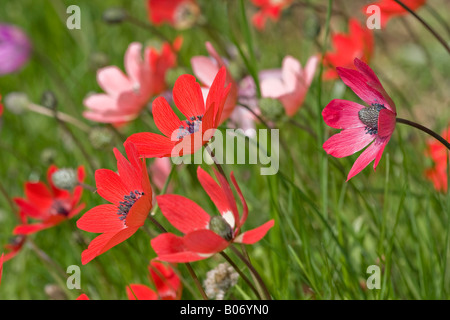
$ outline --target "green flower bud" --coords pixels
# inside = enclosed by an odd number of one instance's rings
[[[23,113],[27,108],[30,103],[28,97],[25,93],[21,92],[12,92],[8,94],[7,94],[4,99],[4,104],[6,108],[7,109],[11,112],[18,115]]]
[[[233,236],[233,231],[231,227],[225,219],[221,216],[212,216],[209,223],[209,229],[217,234],[223,238],[227,241],[228,241],[232,240]]]
[[[120,8],[110,8],[106,10],[105,10],[103,14],[103,20],[107,23],[111,24],[115,24],[122,23],[127,17],[127,13],[124,9]]]
[[[106,148],[111,146],[113,139],[113,134],[109,128],[105,127],[93,127],[89,133],[89,140],[93,146],[93,147],[97,149],[101,149]]]
[[[51,177],[53,183],[57,188],[65,190],[71,190],[77,186],[79,182],[78,179],[76,170],[69,168],[62,168],[53,173]]]
[[[259,107],[264,117],[268,119],[273,120],[275,121],[280,119],[285,113],[285,112],[284,108],[282,104],[279,100],[270,98],[261,98],[258,102]]]

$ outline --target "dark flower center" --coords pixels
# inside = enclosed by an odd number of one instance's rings
[[[193,115],[189,120],[185,120],[185,125],[181,125],[178,130],[177,138],[180,139],[186,136],[196,132],[199,131],[203,116],[202,115],[194,117]]]
[[[233,231],[231,227],[225,219],[221,216],[212,216],[209,223],[209,229],[217,234],[226,240],[229,241],[233,239]]]
[[[365,129],[367,133],[373,135],[373,134],[377,134],[378,130],[378,122],[379,112],[383,109],[385,109],[384,105],[375,103],[370,106],[362,109],[358,112],[359,119],[360,119],[362,123],[366,125]]]
[[[119,202],[119,204],[117,214],[119,215],[119,219],[122,220],[126,219],[127,215],[134,204],[140,197],[144,195],[144,193],[137,190],[133,190],[135,191],[131,191],[129,195],[125,195],[123,201]]]
[[[61,215],[68,216],[68,215],[70,212],[71,207],[69,203],[65,201],[59,200],[55,200],[52,204],[49,210],[50,214],[55,215]]]

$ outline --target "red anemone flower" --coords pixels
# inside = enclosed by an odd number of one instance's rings
[[[210,88],[206,101],[206,109],[200,86],[192,75],[183,75],[179,77],[175,83],[173,90],[173,98],[176,106],[188,120],[181,121],[172,109],[164,97],[159,97],[155,99],[152,105],[152,110],[156,126],[165,136],[153,133],[137,133],[130,136],[126,141],[135,144],[140,155],[146,158],[180,156],[193,153],[203,146],[213,135],[220,122],[222,112],[231,84],[225,88],[226,74],[226,68],[222,67],[217,74]]]
[[[373,32],[360,24],[358,20],[351,18],[348,25],[349,32],[348,34],[342,33],[337,33],[332,36],[332,40],[334,51],[332,52],[327,52],[324,56],[324,65],[327,69],[324,74],[324,79],[337,79],[338,75],[336,71],[336,67],[340,67],[353,68],[353,62],[356,57],[366,63],[368,63],[372,55],[374,48],[374,39]]]
[[[52,175],[59,169],[53,165],[47,170],[47,179],[50,189],[42,182],[29,182],[25,183],[25,198],[13,198],[14,202],[19,206],[21,217],[39,220],[41,222],[32,224],[24,223],[16,227],[13,232],[16,235],[20,234],[25,235],[34,233],[44,229],[52,227],[59,224],[64,221],[70,219],[76,215],[84,208],[85,204],[78,205],[82,194],[82,187],[79,185],[74,188],[72,192],[57,188],[52,181]],[[77,179],[80,184],[84,179],[85,173],[83,166],[78,166]]]
[[[75,300],[90,300],[88,296],[86,294],[82,294]]]
[[[178,236],[172,233],[164,233],[151,240],[151,244],[157,255],[157,260],[169,262],[181,263],[205,259],[223,250],[233,243],[253,244],[262,239],[274,224],[274,219],[254,229],[241,233],[241,228],[247,219],[248,209],[244,198],[232,172],[230,177],[240,197],[243,207],[243,212],[240,218],[233,193],[224,176],[216,173],[219,184],[199,166],[197,173],[199,181],[221,214],[211,216],[193,201],[178,195],[162,195],[157,197],[157,201],[162,213],[174,227],[182,232],[185,236]]]
[[[160,262],[152,261],[149,266],[149,271],[157,292],[145,285],[139,284],[131,284],[126,289],[129,300],[178,300],[181,298],[182,286],[180,279],[170,266],[166,266]]]
[[[399,4],[393,0],[380,0],[380,1],[370,4],[364,7],[363,10],[365,14],[370,16],[372,14],[371,12],[367,13],[367,8],[371,5],[377,5],[380,9],[380,23],[382,28],[384,28],[389,20],[393,17],[398,16],[409,14],[410,13]],[[402,0],[402,3],[412,10],[415,11],[426,3],[426,0]]]
[[[434,186],[437,191],[446,192],[448,187],[447,183],[447,161],[448,163],[447,154],[448,149],[437,140],[430,140],[427,145],[426,155],[432,159],[434,166],[430,168],[425,171],[425,176],[433,182]],[[450,141],[450,127],[442,132],[441,136],[448,141]]]
[[[375,159],[374,170],[376,169],[386,145],[389,141],[396,124],[396,108],[394,103],[382,86],[378,78],[370,67],[360,60],[356,58],[354,62],[357,70],[337,67],[337,72],[345,84],[351,88],[357,96],[369,105],[367,107],[351,101],[336,99],[332,100],[322,111],[322,115],[327,125],[334,128],[343,130],[329,138],[323,145],[324,150],[329,154],[335,157],[344,157],[352,155],[372,143],[358,158],[348,174],[347,181],[362,170]]]
[[[191,27],[197,20],[200,14],[200,10],[195,0],[148,0],[147,4],[148,10],[148,15],[150,22],[155,25],[159,25],[167,23],[178,29],[185,29]]]
[[[113,150],[117,161],[118,174],[112,170],[104,169],[99,169],[95,171],[95,176],[97,191],[99,195],[113,204],[104,204],[94,207],[83,215],[77,222],[78,228],[88,232],[103,233],[92,240],[87,249],[83,251],[81,257],[83,265],[132,236],[144,223],[152,207],[152,191],[145,163],[145,161],[141,161],[134,145],[130,143],[125,143],[124,145],[128,160],[116,149]]]
[[[279,18],[282,10],[290,6],[293,0],[252,0],[253,4],[261,8],[262,9],[253,16],[252,21],[255,27],[260,30],[263,30],[266,22],[268,18],[276,22]]]
[[[0,105],[0,117],[3,113],[3,110],[4,108],[1,102]],[[2,97],[0,94],[0,101]]]

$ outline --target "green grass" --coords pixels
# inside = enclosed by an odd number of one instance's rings
[[[375,173],[371,165],[347,183],[346,177],[357,155],[340,159],[329,157],[320,146],[334,132],[324,124],[320,112],[331,99],[338,98],[359,102],[358,98],[339,81],[320,81],[317,73],[303,106],[293,118],[315,132],[317,139],[282,118],[275,125],[289,150],[280,147],[280,172],[273,176],[260,176],[260,165],[224,165],[226,173],[233,171],[249,206],[249,216],[244,231],[275,218],[275,225],[263,240],[247,248],[251,261],[261,275],[274,299],[450,299],[450,279],[448,273],[450,218],[450,195],[437,192],[422,172],[432,164],[424,154],[427,135],[412,128],[398,125]],[[100,92],[91,60],[95,52],[107,56],[108,65],[116,65],[123,69],[123,55],[130,42],[152,43],[158,41],[149,31],[130,24],[106,25],[101,18],[103,11],[109,7],[120,6],[142,21],[146,21],[145,1],[76,1],[81,8],[82,30],[67,30],[65,8],[72,2],[53,0],[39,2],[28,0],[3,0],[0,21],[15,23],[25,30],[32,40],[35,53],[25,68],[18,73],[0,78],[0,92],[3,96],[14,91],[25,92],[31,101],[39,104],[44,90],[53,90],[58,100],[58,109],[79,119],[90,126],[97,126],[82,117],[83,99],[89,92]],[[330,48],[330,36],[325,36],[328,22],[330,31],[345,30],[347,21],[333,10],[327,20],[328,1],[308,1],[324,9],[320,11],[300,6],[284,11],[279,23],[269,22],[265,32],[257,32],[249,21],[256,9],[247,1],[199,1],[204,18],[210,29],[197,27],[179,32],[166,26],[159,28],[170,39],[180,34],[185,38],[179,59],[183,73],[192,73],[189,61],[193,55],[206,55],[204,41],[211,41],[222,55],[225,46],[238,45],[237,56],[233,62],[239,74],[255,74],[260,70],[279,67],[284,56],[290,54],[305,63],[309,56],[320,53],[322,49],[316,44]],[[448,55],[438,42],[411,17],[393,19],[386,29],[376,31],[376,50],[370,64],[397,105],[398,116],[419,122],[439,132],[450,122],[449,102],[450,68]],[[95,235],[76,229],[76,221],[80,217],[30,236],[34,243],[45,252],[65,271],[69,265],[80,265],[82,290],[66,290],[67,298],[74,299],[83,291],[93,299],[126,299],[125,286],[131,283],[152,285],[148,279],[147,264],[155,256],[147,233],[140,229],[132,238],[81,267],[81,252]],[[94,176],[83,153],[61,129],[55,119],[28,112],[18,115],[5,111],[0,134],[0,181],[11,198],[23,196],[23,184],[30,180],[44,179],[50,162],[62,167],[75,167],[82,164],[87,168],[86,184],[95,185]],[[65,284],[65,279],[39,259],[29,242],[14,259],[5,263],[0,292],[0,299],[49,299],[44,286],[51,284]],[[189,197],[213,214],[216,210],[196,179],[196,165],[184,165],[176,170],[172,179],[174,193]],[[71,130],[94,161],[96,168],[116,169],[112,146],[123,150],[122,141],[117,138],[109,149],[97,149],[91,144],[86,133],[70,125]],[[7,243],[18,221],[4,196],[0,196],[0,247]],[[141,131],[156,131],[148,114],[144,115],[122,130],[123,137]],[[184,265],[177,266],[185,284],[183,299],[202,299]],[[209,259],[191,264],[202,282],[207,272],[225,260],[219,254]],[[365,288],[369,265],[379,265],[382,271],[380,290]],[[357,16],[363,22],[359,9],[366,1],[331,1],[349,16]],[[229,298],[254,299],[255,295],[241,279],[229,294]],[[306,35],[306,17],[316,16],[322,28],[316,42]],[[448,40],[449,36],[427,8],[417,12]],[[97,195],[85,190],[82,199],[88,209],[105,202]],[[432,2],[433,7],[449,22],[449,4],[445,0]],[[228,249],[227,254],[250,276],[244,264]],[[416,36],[411,39],[401,20],[406,20]],[[165,227],[171,228],[160,212],[155,216]],[[51,161],[44,161],[49,150],[55,154]]]

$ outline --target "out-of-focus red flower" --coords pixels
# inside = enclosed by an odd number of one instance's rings
[[[196,81],[195,77],[191,75],[183,75],[179,77],[175,83],[173,90],[173,98],[176,106],[187,119],[183,121],[180,120],[164,97],[159,97],[155,99],[152,105],[152,110],[156,126],[164,135],[144,132],[131,135],[126,142],[132,142],[137,148],[139,155],[146,158],[180,156],[194,153],[210,140],[219,124],[226,99],[230,88],[230,84],[225,88],[226,74],[226,70],[223,66],[215,77],[208,94],[206,101],[206,108],[200,85]]]
[[[147,286],[140,284],[132,284],[126,288],[128,297],[131,300],[178,300],[181,298],[182,290],[182,285],[178,276],[170,266],[166,266],[160,262],[152,261],[149,266],[149,270],[151,278],[156,288],[156,292]]]
[[[425,154],[431,158],[434,164],[433,168],[430,168],[425,171],[425,175],[428,179],[432,181],[436,190],[443,192],[447,192],[448,185],[447,176],[447,148],[438,141],[436,140],[431,140],[427,142],[427,148]],[[450,141],[450,126],[442,132],[441,136],[448,141]]]
[[[396,106],[381,84],[378,78],[370,67],[355,57],[355,64],[356,70],[338,67],[337,71],[343,82],[353,90],[368,106],[361,105],[351,101],[336,99],[332,100],[322,111],[322,115],[326,124],[337,129],[344,129],[339,133],[332,136],[323,144],[324,151],[335,157],[347,157],[369,145],[356,160],[347,177],[347,181],[364,169],[369,163],[375,160],[374,165],[375,170],[382,156],[385,147],[389,141],[396,125]]]
[[[269,221],[257,228],[241,233],[241,228],[248,216],[248,208],[232,172],[230,177],[240,197],[243,207],[242,215],[240,218],[232,191],[225,178],[220,174],[216,172],[219,184],[199,166],[197,173],[199,181],[221,214],[211,216],[193,201],[178,195],[162,195],[157,197],[157,201],[162,213],[174,227],[181,231],[185,235],[179,236],[172,233],[164,233],[151,240],[151,244],[157,255],[157,260],[170,262],[181,263],[205,259],[225,249],[232,243],[252,244],[260,241],[274,224],[274,220]]]
[[[202,91],[205,101],[208,95],[211,86],[216,75],[222,66],[226,66],[226,63],[214,48],[210,42],[206,42],[205,45],[210,57],[200,56],[196,56],[191,59],[191,63],[194,74],[201,82],[203,84]],[[235,107],[237,102],[238,88],[228,69],[227,70],[225,85],[230,84],[230,91],[224,105],[219,125],[223,122],[228,119]]]
[[[367,8],[371,5],[377,5],[380,9],[380,24],[383,29],[389,20],[393,17],[409,14],[410,13],[399,4],[393,0],[381,0],[368,5],[363,8],[363,13],[369,16],[372,14],[371,12],[367,13]],[[426,0],[402,0],[402,3],[414,11],[423,6],[426,2]]]
[[[176,62],[176,52],[180,49],[182,42],[181,36],[175,40],[173,45],[164,42],[160,53],[154,47],[146,47],[144,53],[144,59],[142,59],[142,44],[135,42],[131,43],[128,48],[124,60],[127,76],[117,66],[108,66],[97,71],[97,82],[106,93],[88,95],[82,103],[89,109],[83,113],[84,117],[93,121],[118,125],[128,122],[136,118],[152,97],[163,92],[167,87],[165,77],[167,70],[175,66]]]
[[[0,257],[0,285],[1,283],[2,278],[3,266],[4,259],[4,254],[2,252],[2,255]]]
[[[82,294],[75,300],[90,300],[88,296],[86,294]]]
[[[97,191],[99,195],[113,204],[105,204],[94,207],[83,215],[77,222],[77,227],[88,232],[103,233],[92,240],[87,249],[82,252],[81,259],[83,265],[132,236],[144,223],[152,207],[152,192],[145,162],[141,160],[134,145],[130,143],[124,144],[128,160],[115,148],[114,153],[117,160],[117,164],[118,174],[112,170],[104,169],[99,169],[95,172],[95,176]]]
[[[274,21],[278,21],[282,10],[283,10],[290,6],[293,0],[251,0],[255,6],[260,7],[260,11],[259,11],[252,17],[252,21],[254,25],[257,29],[262,30],[265,28],[265,24],[268,18]]]
[[[34,233],[44,229],[52,227],[66,220],[70,219],[76,215],[84,208],[85,203],[78,205],[82,194],[82,187],[78,185],[71,191],[60,189],[55,186],[52,180],[52,175],[59,169],[53,165],[47,170],[47,179],[49,187],[42,182],[29,182],[25,183],[25,198],[13,198],[14,202],[19,206],[21,217],[39,220],[41,222],[32,224],[24,223],[18,226],[13,230],[13,234],[18,235],[25,235]],[[77,173],[78,182],[81,183],[84,179],[85,174],[84,167],[80,166]]]
[[[342,67],[354,69],[353,62],[356,57],[366,63],[370,61],[374,48],[374,37],[372,31],[359,23],[357,19],[349,19],[349,34],[341,33],[337,33],[332,36],[332,40],[334,51],[332,52],[327,52],[324,57],[324,65],[327,69],[324,74],[324,79],[337,79],[338,75],[336,71],[336,67]]]
[[[200,9],[195,0],[147,0],[148,16],[151,23],[158,26],[165,23],[169,24],[178,29],[185,29],[194,25],[200,15]]]
[[[2,103],[0,103],[0,117],[3,113],[3,110],[4,108]],[[0,101],[2,97],[0,94]]]

